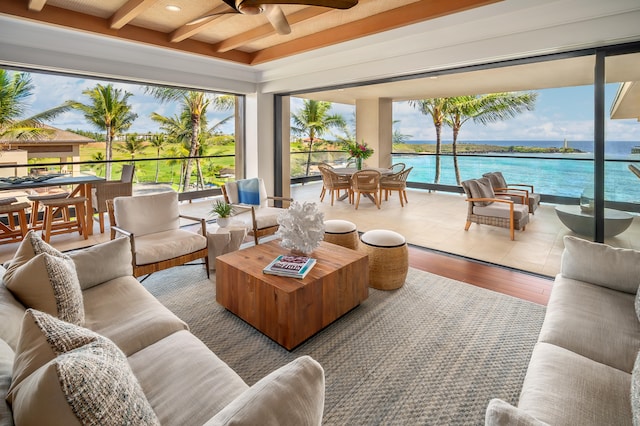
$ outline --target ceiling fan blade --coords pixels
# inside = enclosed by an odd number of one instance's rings
[[[206,14],[200,17],[186,23],[185,25],[189,26],[196,25],[209,20],[228,14],[234,14],[239,12],[235,8],[235,6],[230,4],[225,0],[225,3],[227,3],[231,9],[230,11],[228,7],[223,5],[215,8],[211,10]],[[228,0],[233,4],[234,0]]]
[[[318,6],[339,9],[348,9],[358,4],[358,0],[236,0],[236,8],[241,4],[247,6],[254,6],[274,4],[290,4],[314,6]]]
[[[264,12],[267,18],[278,34],[286,35],[291,33],[291,29],[289,24],[282,10],[278,5],[272,4],[264,4]]]

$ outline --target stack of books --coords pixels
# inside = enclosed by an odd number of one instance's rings
[[[281,276],[290,277],[301,279],[306,276],[316,263],[316,259],[304,256],[284,255],[280,255],[263,269],[263,273]]]

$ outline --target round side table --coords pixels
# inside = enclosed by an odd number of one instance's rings
[[[239,249],[247,234],[247,229],[245,225],[240,222],[236,222],[232,221],[229,225],[223,228],[220,227],[216,224],[211,224],[207,225],[208,252],[209,260],[209,267],[211,271],[215,271],[216,267],[216,257]]]

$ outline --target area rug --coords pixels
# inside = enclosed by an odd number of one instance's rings
[[[301,355],[309,355],[318,361],[325,369],[326,387],[324,425],[417,424],[482,425],[486,407],[491,398],[501,398],[516,405],[529,360],[543,320],[545,307],[421,271],[410,269],[405,285],[400,289],[389,292],[370,289],[369,298],[359,306],[291,352],[283,348],[217,304],[215,300],[215,276],[209,280],[201,266],[183,266],[154,274],[143,282],[146,288],[190,326],[190,330],[250,385],[274,370]]]

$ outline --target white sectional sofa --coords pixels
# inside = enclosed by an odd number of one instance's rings
[[[229,367],[188,330],[188,326],[160,303],[132,276],[131,257],[128,238],[121,238],[65,256],[46,245],[32,232],[23,242],[13,261],[0,271],[4,279],[0,287],[0,391],[4,396],[11,389],[8,399],[0,403],[0,425],[25,424],[88,424],[86,416],[101,414],[107,416],[93,420],[99,424],[157,424],[168,425],[281,424],[301,425],[321,423],[324,403],[324,373],[320,365],[309,357],[301,357],[277,370],[250,387]],[[61,369],[74,355],[90,365],[93,357],[105,355],[99,362],[87,377],[73,377],[90,388],[69,396],[66,389],[39,393],[37,388],[44,385],[63,388],[66,379]],[[124,376],[130,383],[129,388],[119,391],[91,387],[96,383],[110,378],[104,371],[115,371],[120,378],[112,386],[122,386]],[[66,268],[65,286],[79,285],[77,293],[67,287],[61,292],[58,278],[51,278],[53,264]],[[82,304],[81,309],[66,316],[71,322],[59,321],[71,302],[60,302],[61,296],[70,295]],[[47,260],[40,270],[31,269],[37,256]],[[59,383],[46,375],[53,366],[57,368]],[[134,407],[122,408],[119,404],[128,404],[135,396],[140,394]],[[107,417],[115,413],[126,417],[115,420]],[[56,296],[55,304],[46,304],[45,299]],[[135,414],[136,410],[147,407],[146,415]],[[85,413],[79,412],[78,407],[91,407]],[[108,364],[114,359],[118,367]],[[14,262],[23,266],[12,267]]]
[[[637,292],[640,281],[640,252],[589,242],[567,235],[564,239],[565,249],[562,256],[561,272],[555,278],[543,325],[526,373],[517,408],[499,399],[491,400],[486,412],[485,425],[623,425],[640,424],[640,362],[637,358],[640,347],[640,297]]]

